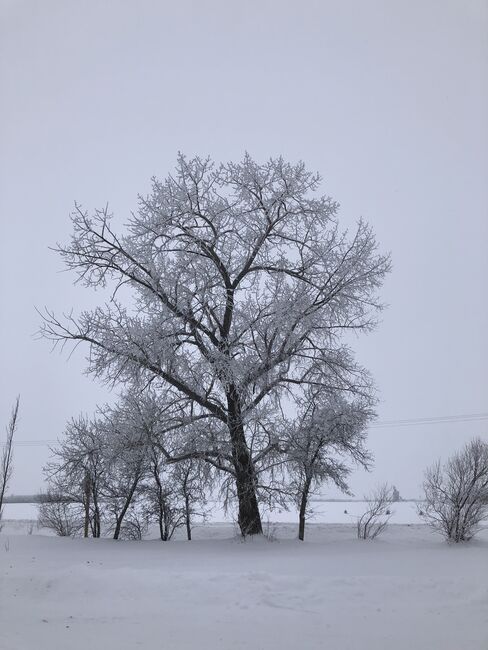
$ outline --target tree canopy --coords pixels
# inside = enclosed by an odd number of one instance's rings
[[[279,448],[284,429],[294,416],[286,417],[311,392],[322,402],[336,394],[373,401],[372,382],[367,372],[356,363],[352,352],[342,339],[345,331],[371,331],[382,307],[377,293],[390,266],[389,256],[380,253],[371,227],[361,220],[353,234],[341,231],[337,218],[338,204],[329,197],[317,195],[320,177],[307,171],[303,163],[292,165],[279,158],[259,164],[246,155],[241,162],[216,165],[211,160],[179,156],[175,172],[163,181],[153,178],[151,194],[139,197],[139,205],[122,235],[116,232],[108,208],[90,214],[78,204],[72,216],[74,229],[70,243],[57,246],[67,268],[77,272],[78,281],[89,287],[112,286],[112,300],[94,310],[59,318],[47,310],[41,332],[56,342],[85,342],[89,345],[88,372],[115,384],[149,386],[157,397],[165,420],[159,431],[161,445],[177,457],[199,457],[232,476],[239,505],[239,523],[243,534],[262,532],[258,504],[259,474]],[[132,290],[133,304],[125,304],[118,297],[122,286]]]

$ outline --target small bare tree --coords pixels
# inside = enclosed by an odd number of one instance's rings
[[[339,395],[333,396],[329,395],[321,396],[314,391],[310,391],[302,405],[301,412],[289,431],[285,446],[292,478],[291,487],[299,509],[299,539],[304,541],[306,519],[309,512],[309,500],[313,490],[326,481],[331,481],[345,493],[350,493],[346,480],[350,472],[349,466],[344,462],[346,458],[364,467],[368,467],[371,458],[364,446],[366,435],[366,425],[373,415],[371,408],[372,397],[368,396],[349,402]]]
[[[0,461],[0,531],[1,529],[1,523],[3,508],[3,504],[4,498],[12,472],[13,466],[13,438],[17,427],[20,399],[20,395],[16,399],[9,422],[6,428],[6,440],[4,444]]]
[[[84,524],[83,537],[88,537],[90,531],[94,537],[100,537],[102,516],[101,507],[101,494],[102,486],[105,480],[106,464],[103,452],[104,435],[100,422],[105,420],[103,411],[98,411],[95,417],[91,419],[83,416],[71,419],[67,424],[63,441],[53,449],[53,460],[46,465],[44,470],[49,486],[49,492],[57,495],[63,500],[79,504],[83,512]]]
[[[471,539],[480,528],[480,524],[488,515],[488,444],[478,439],[474,439],[459,452],[455,454],[443,465],[438,461],[426,471],[424,483],[425,501],[419,509],[419,515],[435,530],[439,532],[449,541],[457,543]]]
[[[119,539],[123,526],[125,517],[129,512],[137,497],[140,484],[144,476],[146,469],[145,457],[146,451],[143,443],[134,436],[133,440],[129,435],[123,435],[129,433],[120,429],[116,432],[120,435],[115,439],[112,445],[107,451],[107,462],[108,470],[106,474],[103,489],[103,495],[108,515],[114,519],[111,528],[115,540]],[[111,423],[116,427],[117,423]]]
[[[385,483],[376,488],[374,492],[366,498],[369,507],[357,521],[357,535],[358,539],[374,539],[384,531],[387,526],[392,513],[391,508],[393,494],[391,488]]]
[[[210,468],[203,465],[203,463],[192,459],[175,464],[172,475],[175,486],[177,497],[181,500],[183,509],[187,540],[191,542],[193,522],[196,517],[205,521],[207,514],[205,507],[207,502],[205,488],[209,486]]]
[[[177,529],[185,524],[185,513],[178,495],[176,483],[173,479],[173,474],[169,475],[170,469],[161,453],[153,446],[150,453],[149,464],[150,468],[149,472],[150,476],[143,487],[146,515],[148,520],[156,520],[158,524],[161,541],[169,541]]]
[[[58,536],[67,537],[73,537],[81,533],[83,526],[83,514],[80,508],[80,504],[71,502],[65,499],[61,501],[58,496],[48,494],[46,500],[39,504],[38,527],[47,528],[53,530]]]

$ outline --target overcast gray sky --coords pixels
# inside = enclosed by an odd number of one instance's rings
[[[281,154],[292,162],[301,159],[324,176],[323,190],[341,203],[340,221],[347,227],[361,215],[373,225],[383,249],[392,251],[393,269],[382,294],[390,305],[377,332],[354,343],[360,360],[373,371],[380,393],[379,416],[381,421],[487,412],[488,311],[486,301],[488,270],[488,3],[482,0],[272,1],[157,1],[0,0],[0,56],[1,372],[0,417],[5,422],[16,393],[22,394],[19,440],[40,441],[60,437],[66,419],[82,411],[89,413],[107,398],[107,390],[83,375],[84,355],[51,354],[48,343],[32,338],[40,323],[34,308],[46,305],[58,311],[95,305],[98,296],[72,284],[73,276],[60,272],[61,262],[47,247],[69,237],[69,214],[75,199],[91,209],[109,204],[122,222],[136,205],[137,194],[149,191],[151,175],[164,177],[174,166],[177,150],[225,161],[240,158],[246,149],[258,160]],[[488,421],[371,429],[370,446],[377,459],[373,474],[356,473],[351,484],[358,495],[384,479],[396,484],[403,495],[418,495],[423,467],[439,456],[445,456],[475,434],[488,439]],[[12,492],[33,492],[42,486],[41,469],[49,454],[46,445],[16,447]]]

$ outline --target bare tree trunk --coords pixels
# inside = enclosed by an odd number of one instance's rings
[[[191,528],[191,523],[190,504],[188,495],[185,490],[185,520],[187,535],[187,541],[191,541],[192,537]]]
[[[161,507],[160,508],[158,516],[159,529],[160,533],[160,539],[163,541],[167,541],[166,539],[164,527],[164,513]]]
[[[258,534],[262,534],[263,531],[256,492],[257,478],[255,470],[245,437],[239,399],[234,387],[232,385],[227,397],[229,412],[229,428],[232,445],[233,462],[235,470],[238,505],[238,522],[242,536]]]
[[[88,538],[89,534],[90,520],[90,501],[91,483],[89,474],[86,471],[83,483],[85,512],[84,519],[84,537]]]
[[[255,478],[254,473],[247,462],[250,455],[240,454],[238,463],[236,469],[236,482],[238,501],[238,523],[243,536],[249,535],[262,534],[263,530],[255,489]]]
[[[188,483],[190,472],[190,465],[186,469],[182,483],[182,490],[184,499],[185,507],[185,523],[187,535],[187,540],[191,542],[191,512],[190,497],[188,487]]]
[[[95,510],[94,516],[95,528],[95,535],[93,535],[97,538],[100,538],[101,534],[101,520],[99,508],[97,503]]]
[[[306,513],[309,494],[310,488],[310,480],[307,478],[305,481],[304,486],[302,492],[300,505],[299,516],[299,535],[298,533],[299,540],[303,541],[304,539],[306,518]]]
[[[121,527],[126,513],[131,503],[136,489],[140,479],[140,474],[138,474],[131,486],[130,490],[123,507],[120,513],[116,519],[116,525],[114,531],[113,539],[118,540],[120,535]]]
[[[101,532],[101,518],[99,506],[98,499],[97,491],[94,485],[92,485],[92,494],[93,506],[94,510],[93,517],[92,533],[94,538],[100,538]]]
[[[162,541],[167,541],[166,538],[164,522],[164,499],[163,488],[160,477],[158,464],[155,462],[152,469],[157,488],[158,512],[158,523],[159,527],[160,537]]]
[[[163,506],[163,533],[162,540],[165,541],[169,541],[170,537],[170,518],[168,510],[165,503]]]

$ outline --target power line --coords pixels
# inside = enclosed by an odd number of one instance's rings
[[[383,428],[406,427],[424,425],[428,425],[467,422],[476,422],[488,420],[488,413],[471,413],[471,414],[443,416],[419,418],[379,421],[370,425],[368,428]],[[14,440],[13,445],[20,447],[40,447],[58,444],[60,441],[53,439],[42,439],[38,440]]]
[[[383,428],[407,426],[414,426],[426,424],[433,424],[462,422],[483,421],[488,419],[488,413],[474,413],[472,414],[447,416],[443,416],[420,418],[399,420],[381,421],[371,424],[369,428]]]
[[[19,447],[26,447],[33,446],[31,447],[42,446],[47,446],[51,445],[58,444],[59,440],[21,440],[17,441],[13,440],[13,445]]]

